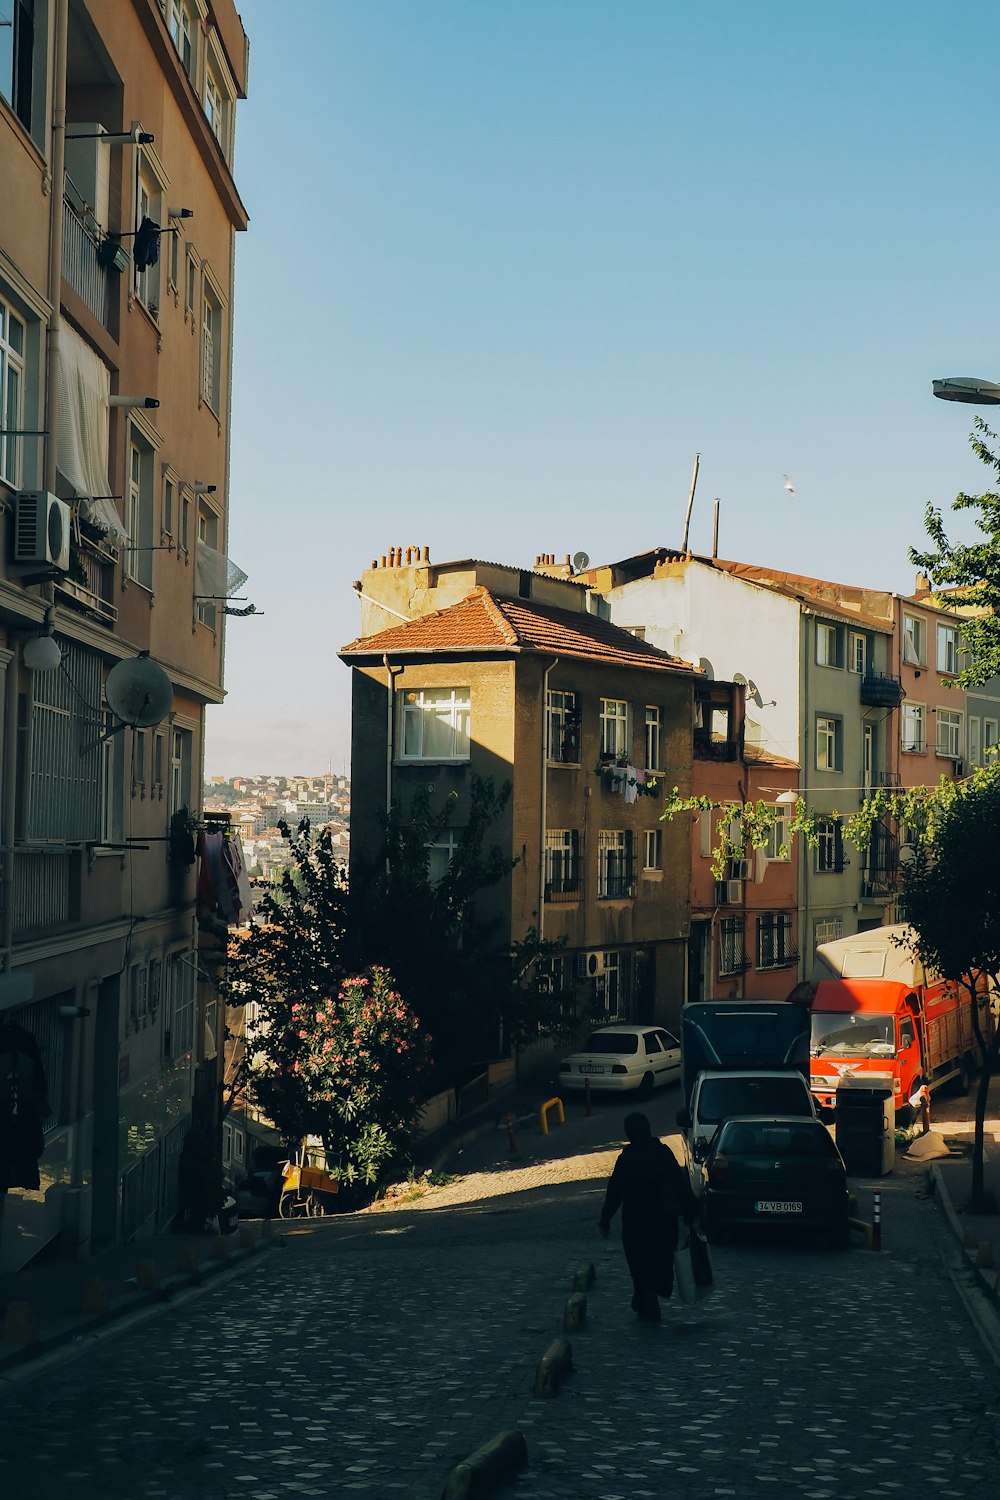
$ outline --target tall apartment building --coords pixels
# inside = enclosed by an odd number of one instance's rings
[[[68,1250],[166,1225],[177,1209],[177,1160],[196,1096],[211,1102],[218,1079],[211,990],[200,990],[192,829],[200,807],[205,706],[222,699],[225,602],[235,577],[226,557],[234,244],[248,220],[233,178],[234,111],[246,88],[248,44],[232,0],[12,0],[13,24],[0,29],[0,524],[0,677],[2,681],[0,1018],[12,1019],[37,1038],[51,1092],[39,1188],[0,1196],[0,1266],[12,1269],[59,1235]],[[145,652],[166,671],[174,692],[169,714],[155,725],[123,729],[110,712],[104,686],[114,664]],[[35,639],[49,634],[59,648],[60,664],[49,667]]]

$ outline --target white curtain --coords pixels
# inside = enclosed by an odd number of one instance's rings
[[[110,374],[102,360],[72,329],[62,324],[59,337],[59,383],[56,420],[57,469],[72,483],[86,517],[107,531],[112,541],[120,545],[128,541],[128,533],[111,499],[108,472]]]
[[[223,554],[204,543],[199,541],[196,554],[195,591],[196,597],[207,599],[223,599],[229,597],[247,581],[248,575]]]

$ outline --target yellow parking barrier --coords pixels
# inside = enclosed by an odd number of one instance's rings
[[[541,1133],[547,1135],[549,1131],[547,1115],[550,1109],[555,1108],[557,1112],[558,1124],[565,1124],[565,1113],[562,1100],[557,1096],[543,1103],[539,1112],[539,1120]]]

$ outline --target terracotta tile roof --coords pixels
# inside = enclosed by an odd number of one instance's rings
[[[700,669],[671,655],[596,616],[536,602],[499,597],[481,586],[456,605],[346,644],[338,654],[347,661],[369,658],[380,659],[383,654],[420,656],[439,652],[453,654],[498,654],[532,652],[609,662],[624,666],[697,673]]]
[[[766,765],[776,769],[799,769],[799,763],[769,750],[765,747],[755,743],[745,742],[744,747],[744,759],[747,764],[760,765]]]

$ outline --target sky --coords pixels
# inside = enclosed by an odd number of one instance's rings
[[[208,710],[207,775],[349,771],[351,674],[335,654],[360,628],[352,581],[391,546],[426,545],[434,562],[473,557],[530,568],[539,553],[587,553],[594,564],[681,542],[695,453],[701,454],[690,545],[711,551],[714,499],[721,499],[720,554],[859,585],[911,592],[927,503],[948,508],[959,489],[983,490],[987,474],[967,445],[976,408],[931,399],[932,378],[971,375],[1000,379],[995,250],[1000,229],[996,87],[1000,6],[985,0],[950,8],[929,0],[415,0],[240,0],[250,44],[250,94],[237,113],[236,179],[251,220],[237,244],[229,555],[251,576],[242,591],[261,613],[227,620],[226,704]]]

